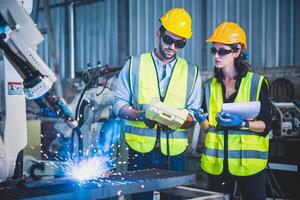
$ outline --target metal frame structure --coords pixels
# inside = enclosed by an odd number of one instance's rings
[[[17,184],[14,186],[9,186],[0,188],[0,199],[47,199],[51,200],[56,199],[104,199],[114,197],[119,197],[131,194],[171,188],[184,185],[191,185],[195,183],[195,175],[171,171],[154,169],[148,169],[146,170],[134,171],[110,175],[106,178],[102,178],[97,180],[87,181],[85,183],[81,183],[69,178],[60,178],[48,180],[43,180],[30,183],[21,184]]]

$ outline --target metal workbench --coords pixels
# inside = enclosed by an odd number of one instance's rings
[[[170,188],[182,185],[190,185],[194,183],[196,177],[192,174],[186,174],[177,172],[154,169],[135,171],[117,174],[113,174],[105,178],[80,183],[69,178],[61,178],[37,181],[30,183],[22,183],[11,186],[8,186],[0,188],[0,199],[10,200],[11,199],[55,199],[59,200],[74,199],[102,199],[126,195],[136,193],[158,190]]]
[[[53,200],[100,199],[105,199],[115,197],[120,199],[127,195],[150,191],[157,191],[178,196],[181,199],[205,200],[212,199],[223,200],[228,199],[226,195],[219,193],[193,188],[183,186],[191,185],[195,183],[195,175],[178,172],[154,169],[144,170],[113,174],[105,178],[83,182],[78,182],[73,179],[67,177],[29,182],[22,182],[13,184],[9,184],[0,186],[0,199],[6,200],[17,199],[46,199]]]

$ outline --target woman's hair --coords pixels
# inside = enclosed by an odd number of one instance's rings
[[[236,75],[235,79],[239,79],[243,77],[248,71],[252,71],[253,73],[253,70],[251,66],[247,61],[247,56],[244,51],[242,51],[241,49],[240,54],[234,61],[234,66],[237,71],[237,75]],[[221,69],[214,67],[214,77],[217,78],[218,81],[222,81],[224,77],[224,76]],[[240,45],[238,44],[225,44],[229,46],[234,50],[237,51],[240,49]]]

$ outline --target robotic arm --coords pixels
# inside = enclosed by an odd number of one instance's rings
[[[1,117],[0,126],[0,182],[8,178],[13,176],[16,163],[16,159],[20,151],[26,146],[27,140],[25,97],[30,100],[34,100],[40,106],[46,106],[58,117],[63,119],[71,129],[77,127],[77,122],[65,104],[63,99],[55,96],[52,90],[52,86],[56,79],[55,75],[51,70],[36,53],[37,45],[41,43],[44,39],[34,23],[21,4],[16,0],[0,0],[0,30],[3,24],[7,27],[0,35],[0,47],[4,53],[3,60],[0,64],[4,66],[0,74],[0,81],[2,81],[1,77],[4,77],[4,84],[5,86],[1,92],[1,96],[5,95],[5,98],[0,98]]]
[[[62,118],[73,128],[77,126],[77,122],[73,118],[71,112],[69,112],[62,98],[55,96],[51,88],[56,79],[55,75],[39,56],[36,52],[37,45],[43,41],[43,37],[30,17],[21,4],[14,0],[2,0],[0,3],[0,14],[10,28],[10,30],[5,33],[1,33],[0,38],[0,47],[5,53],[5,55],[13,66],[23,79],[24,92],[26,97],[30,100],[35,100],[39,106],[46,106],[56,113],[58,117]]]

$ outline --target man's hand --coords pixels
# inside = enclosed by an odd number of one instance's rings
[[[194,124],[194,120],[191,114],[188,114],[188,116],[186,120],[182,125],[180,128],[187,129],[193,126]]]
[[[142,112],[141,114],[141,118],[146,125],[149,129],[153,129],[155,127],[156,123],[156,122],[149,119],[145,116],[145,112]]]
[[[126,105],[124,106],[123,106],[118,115],[119,117],[124,119],[131,120],[135,121],[142,120],[141,116],[142,112],[141,110],[134,109],[132,106]]]
[[[233,127],[242,128],[243,122],[244,122],[242,117],[238,115],[227,113],[218,113],[216,119],[219,125],[226,127]]]

